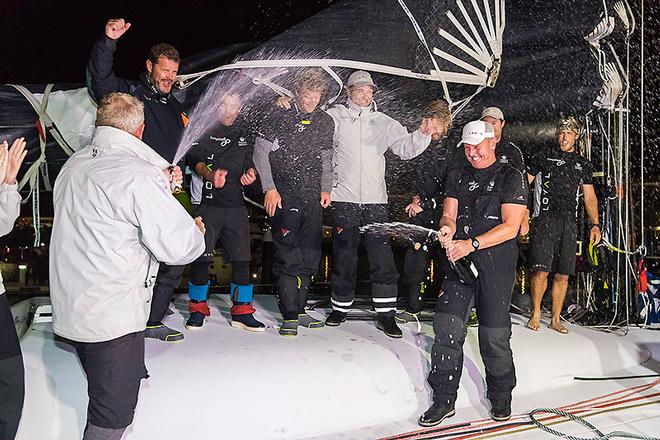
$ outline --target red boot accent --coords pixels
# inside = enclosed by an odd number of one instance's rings
[[[238,315],[251,314],[257,311],[256,310],[252,305],[253,304],[238,304],[240,305],[235,305],[231,307],[231,312],[230,310],[231,315]]]
[[[206,316],[210,316],[210,309],[206,301],[197,302],[189,301],[188,305],[188,309],[190,313],[196,312],[200,312]]]

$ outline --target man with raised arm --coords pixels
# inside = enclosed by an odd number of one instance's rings
[[[117,77],[113,70],[113,63],[118,41],[132,25],[121,18],[109,19],[105,26],[104,35],[93,44],[87,67],[89,89],[97,102],[105,95],[112,92],[124,92],[136,97],[144,104],[145,127],[142,140],[171,165],[188,120],[181,104],[171,92],[179,67],[180,55],[174,47],[165,43],[156,44],[150,48],[146,62],[146,70],[137,81]],[[154,295],[146,333],[146,337],[158,339],[168,342],[176,342],[185,338],[181,332],[166,326],[162,323],[175,290],[180,284],[184,267],[161,264],[154,289]]]
[[[442,205],[445,181],[447,173],[446,146],[441,144],[442,138],[447,134],[452,122],[451,111],[447,102],[443,98],[430,103],[425,110],[424,116],[437,118],[442,123],[442,129],[432,136],[432,146],[411,161],[415,171],[415,193],[410,203],[404,208],[412,224],[436,230],[442,213]],[[439,246],[432,236],[424,242],[415,242],[407,246],[404,261],[403,279],[405,287],[405,308],[395,316],[397,321],[402,323],[415,322],[424,305],[424,300],[427,295],[430,284],[427,274],[428,264],[432,254],[440,250]]]

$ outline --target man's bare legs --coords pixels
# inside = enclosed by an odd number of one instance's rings
[[[531,278],[531,291],[532,309],[530,318],[527,324],[527,327],[538,332],[540,325],[541,303],[544,294],[547,288],[547,282],[548,272],[537,271],[532,273]]]
[[[550,328],[560,333],[565,334],[569,331],[562,325],[560,316],[563,306],[567,291],[569,276],[564,274],[554,274],[552,288],[552,315]]]
[[[568,333],[568,330],[562,325],[560,316],[563,306],[567,291],[569,276],[562,274],[554,274],[552,286],[552,314],[550,328],[562,334]],[[533,330],[538,331],[540,327],[541,305],[542,299],[547,287],[547,280],[549,272],[533,272],[531,276],[531,291],[532,309],[530,317],[526,326]]]

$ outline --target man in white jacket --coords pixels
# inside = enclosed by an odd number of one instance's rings
[[[0,274],[0,440],[14,440],[21,416],[24,398],[24,369],[20,345],[4,286]],[[27,152],[25,148],[26,143],[23,138],[18,138],[13,143],[10,150],[6,141],[0,144],[0,237],[10,233],[20,212],[21,197],[17,189],[16,177],[21,164]]]
[[[119,440],[133,419],[141,379],[147,376],[144,361],[144,334],[159,261],[172,265],[189,264],[204,252],[204,226],[199,217],[193,220],[170,192],[168,162],[140,140],[144,129],[143,104],[131,95],[113,92],[103,98],[97,112],[97,130],[92,144],[75,153],[62,168],[54,186],[54,218],[50,257],[50,288],[53,311],[53,328],[55,333],[75,347],[88,380],[89,405],[84,440]],[[172,172],[174,180],[182,177],[178,168]]]
[[[411,159],[423,152],[429,145],[433,134],[441,130],[440,121],[435,118],[425,118],[418,129],[411,133],[396,120],[376,110],[373,100],[374,83],[369,73],[364,71],[356,71],[351,74],[347,82],[349,97],[346,105],[337,105],[326,110],[335,122],[335,143],[333,161],[333,186],[331,194],[334,229],[333,240],[334,263],[331,297],[333,310],[326,320],[326,325],[337,326],[343,322],[353,303],[357,278],[358,249],[360,242],[359,227],[371,223],[388,221],[388,199],[385,178],[385,153],[388,149],[405,161]],[[401,338],[402,334],[394,319],[396,309],[398,276],[388,236],[366,232],[364,238],[369,260],[373,301],[378,317],[377,327],[390,337]]]

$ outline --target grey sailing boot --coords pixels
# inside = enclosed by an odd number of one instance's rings
[[[406,310],[396,313],[395,317],[396,321],[402,323],[418,322],[419,313],[413,313]]]
[[[279,333],[282,336],[287,336],[291,337],[293,336],[297,336],[298,332],[298,328],[299,322],[298,320],[284,320],[280,328]]]
[[[116,429],[110,428],[103,428],[92,424],[88,422],[88,423],[84,431],[83,438],[82,440],[121,440],[123,434],[126,429],[125,427]]]
[[[184,336],[182,332],[170,328],[161,323],[157,325],[147,325],[145,332],[145,338],[158,339],[167,342],[178,342],[183,340]]]
[[[299,326],[307,328],[314,329],[321,328],[325,326],[323,320],[317,319],[313,317],[306,313],[298,314],[298,322]]]

